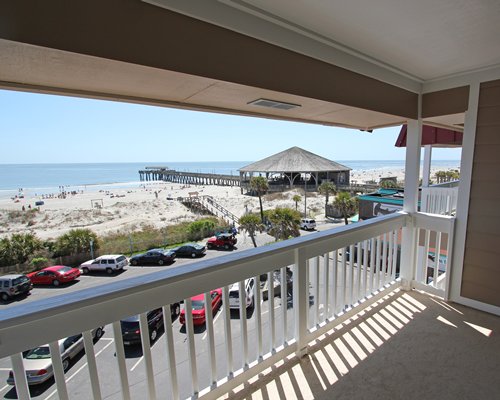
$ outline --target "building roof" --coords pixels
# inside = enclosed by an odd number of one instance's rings
[[[304,172],[349,171],[351,168],[317,155],[298,147],[293,147],[278,153],[264,159],[253,163],[238,170],[242,172]]]
[[[422,130],[422,136],[421,145],[431,145],[434,147],[462,147],[463,132],[442,128],[435,127],[427,125],[423,125]],[[406,147],[407,129],[407,125],[403,125],[395,145],[397,147]]]

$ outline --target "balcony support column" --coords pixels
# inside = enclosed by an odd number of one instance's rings
[[[416,247],[417,233],[411,217],[418,209],[418,195],[420,163],[420,151],[422,132],[422,119],[416,120],[408,120],[407,124],[408,128],[406,151],[404,196],[403,211],[409,213],[410,217],[402,231],[401,258],[400,273],[402,288],[405,290],[411,290],[411,283],[414,278],[416,262]],[[421,95],[419,103],[421,105]]]
[[[307,345],[308,341],[307,337],[308,317],[308,300],[309,282],[307,282],[307,262],[303,252],[300,248],[294,250],[295,254],[295,262],[293,276],[293,296],[295,315],[295,337],[297,345],[297,349],[296,354],[299,358],[304,357],[307,353]]]

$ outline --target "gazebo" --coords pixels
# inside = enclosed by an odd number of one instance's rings
[[[270,191],[282,191],[297,186],[310,190],[317,190],[320,183],[324,181],[330,181],[338,185],[349,185],[350,172],[351,168],[315,154],[298,147],[293,147],[246,166],[240,169],[241,188],[248,188],[251,177],[257,175],[264,175],[268,181]]]

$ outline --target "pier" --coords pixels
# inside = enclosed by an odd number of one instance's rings
[[[184,184],[187,185],[206,185],[229,186],[240,186],[241,184],[239,176],[219,174],[189,172],[185,172],[168,169],[168,167],[146,167],[145,169],[139,171],[140,181],[161,181]]]

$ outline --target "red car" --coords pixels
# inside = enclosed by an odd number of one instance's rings
[[[45,268],[44,269],[27,274],[28,277],[34,285],[51,285],[55,286],[72,281],[76,279],[80,276],[80,269],[61,265],[58,265]]]
[[[229,233],[221,233],[208,239],[207,244],[207,249],[213,249],[222,248],[226,250],[233,249],[237,242],[237,238],[233,234]]]
[[[202,325],[206,322],[205,307],[204,294],[200,294],[191,298],[192,303],[192,307],[193,325]],[[211,291],[212,305],[212,314],[215,314],[220,307],[222,303],[222,289],[219,288]],[[179,320],[181,324],[185,324],[186,321],[185,316],[185,309],[182,309],[180,315]]]

